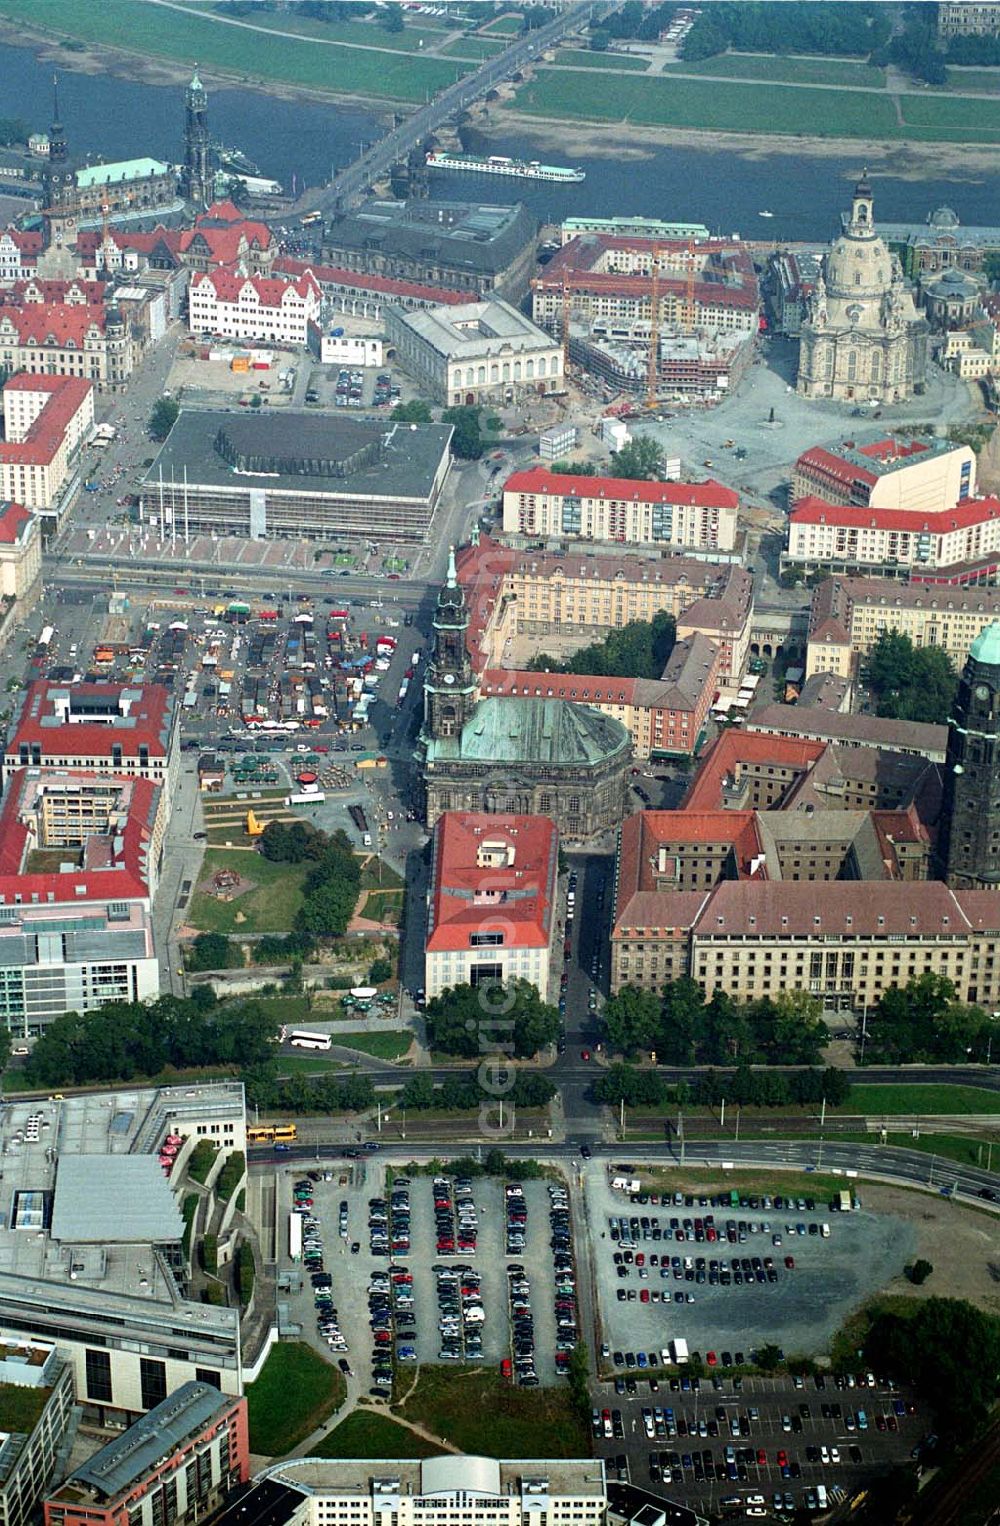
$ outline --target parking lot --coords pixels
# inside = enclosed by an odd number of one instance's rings
[[[370,1387],[379,1368],[389,1370],[389,1358],[430,1365],[476,1363],[503,1366],[513,1382],[552,1384],[577,1337],[573,1248],[564,1188],[542,1180],[513,1181],[394,1175],[389,1186],[384,1163],[367,1156],[333,1171],[283,1171],[278,1190],[280,1270],[294,1278],[301,1272],[301,1288],[288,1294],[290,1318],[302,1326],[303,1335],[330,1359],[346,1359],[361,1389]],[[290,1265],[288,1220],[294,1204],[302,1212],[305,1241],[303,1261]]]
[[[770,1341],[797,1356],[827,1351],[830,1339],[852,1307],[900,1273],[916,1245],[914,1227],[892,1217],[868,1212],[833,1213],[825,1199],[808,1208],[805,1199],[747,1208],[710,1206],[707,1198],[678,1203],[633,1203],[627,1193],[611,1188],[603,1171],[591,1168],[587,1174],[588,1214],[596,1238],[595,1257],[602,1338],[612,1348],[634,1356],[658,1353],[673,1339],[684,1338],[692,1352],[713,1353],[721,1366],[724,1350],[734,1356]]]
[[[608,1462],[609,1474],[707,1511],[731,1504],[758,1511],[818,1508],[816,1490],[822,1484],[832,1505],[864,1486],[874,1468],[882,1470],[905,1460],[930,1429],[930,1418],[921,1414],[908,1393],[864,1372],[836,1382],[833,1378],[690,1378],[620,1374],[595,1390],[594,1448]],[[606,1419],[611,1421],[612,1437],[605,1437]]]

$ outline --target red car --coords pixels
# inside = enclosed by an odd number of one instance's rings
[[[794,1269],[795,1265],[795,1260],[793,1255],[787,1255],[784,1262],[786,1269]]]
[[[776,1460],[779,1467],[787,1466],[788,1462],[787,1453],[783,1448],[777,1452]]]
[[[581,1060],[585,1062],[591,1060],[591,1052],[587,1049],[581,1050]]]
[[[647,1305],[650,1301],[650,1294],[649,1289],[644,1287],[640,1291],[640,1302]]]
[[[708,1367],[715,1367],[717,1364],[717,1355],[715,1351],[711,1350],[707,1352],[706,1360]]]
[[[767,1461],[766,1452],[762,1447],[757,1450],[757,1462],[758,1466],[765,1466]]]

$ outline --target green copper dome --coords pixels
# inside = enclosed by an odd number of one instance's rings
[[[1000,622],[993,622],[984,627],[973,643],[970,649],[970,658],[980,663],[1000,667]]]

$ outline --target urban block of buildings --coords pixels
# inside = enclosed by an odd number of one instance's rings
[[[472,299],[502,298],[516,304],[527,290],[535,263],[536,222],[523,204],[500,206],[457,201],[421,200],[392,201],[373,198],[324,225],[323,262],[341,269],[468,293]]]
[[[189,323],[192,332],[227,338],[256,340],[305,347],[310,327],[319,317],[321,302],[319,286],[309,270],[294,280],[260,276],[244,276],[230,269],[216,269],[192,275],[188,291]]]
[[[497,299],[409,310],[389,306],[384,314],[388,344],[394,345],[399,363],[436,402],[453,406],[511,402],[532,393],[540,394],[564,391],[561,345],[507,302]]]
[[[346,535],[419,542],[427,535],[450,465],[451,426],[375,422],[294,412],[271,417],[264,410],[256,417],[221,411],[184,409],[144,479],[140,491],[140,519],[175,539],[197,532],[243,536],[255,539],[290,536],[313,540],[337,540]]]
[[[797,459],[792,471],[791,494],[792,505],[809,496],[836,505],[933,512],[949,508],[976,495],[976,456],[970,447],[934,437],[908,437],[902,434],[885,436],[868,441],[846,441],[840,445],[812,446]]]
[[[230,1493],[249,1481],[249,1447],[246,1399],[222,1394],[215,1385],[192,1379],[164,1397],[124,1432],[107,1443],[44,1498],[44,1526],[167,1526],[213,1514]]]
[[[3,388],[4,439],[0,444],[0,499],[13,500],[35,513],[57,517],[67,483],[76,484],[80,452],[92,433],[94,419],[93,384],[87,379],[65,376],[20,374],[7,381]]]
[[[809,300],[808,315],[800,327],[797,391],[805,397],[840,401],[862,399],[889,402],[905,400],[923,389],[927,360],[927,320],[917,311],[912,294],[905,285],[901,265],[875,227],[873,190],[865,174],[855,187],[850,213],[844,214],[842,233],[825,256]]]
[[[460,305],[469,300],[466,293],[446,287],[342,268],[283,255],[276,258],[273,265],[275,275],[296,279],[309,272],[320,287],[325,311],[381,321],[384,309],[389,305],[407,311],[438,307],[445,304]]]
[[[190,1381],[212,1386],[214,1395],[238,1396],[244,1387],[239,1311],[189,1299],[179,1195],[190,1153],[201,1138],[217,1144],[219,1166],[234,1152],[247,1149],[243,1085],[231,1081],[7,1103],[0,1128],[10,1209],[0,1230],[0,1329],[8,1341],[52,1342],[71,1370],[77,1401],[90,1423],[127,1424]],[[158,1155],[167,1135],[182,1140],[168,1179]]]
[[[41,520],[18,503],[9,500],[0,503],[0,596],[3,600],[4,614],[0,622],[0,641],[7,639],[3,627],[16,605],[18,617],[30,611],[41,588]]]
[[[445,811],[550,817],[563,837],[581,840],[611,829],[621,818],[625,805],[625,771],[632,752],[629,734],[620,722],[591,708],[556,699],[480,698],[467,642],[471,614],[452,554],[446,583],[441,588],[433,619],[433,643],[424,678],[424,716],[418,747],[424,791],[425,817],[430,828]]]
[[[425,949],[425,991],[428,999],[457,984],[491,984],[523,979],[535,986],[544,1002],[552,999],[552,951],[555,934],[558,876],[558,832],[552,821],[544,817],[501,814],[479,815],[449,811],[439,816],[433,835]]]
[[[915,646],[940,646],[956,666],[961,668],[975,639],[984,627],[1000,617],[1000,588],[952,583],[951,578],[942,578],[942,586],[936,586],[929,578],[918,583],[876,577],[846,577],[835,575],[818,584],[811,601],[807,641],[806,678],[823,672],[854,680],[860,665],[884,631],[897,631],[909,637]]]
[[[882,236],[900,256],[912,277],[922,279],[927,275],[954,268],[967,273],[982,273],[987,256],[1000,251],[1000,226],[963,226],[953,208],[942,206],[929,213],[925,222],[913,224],[882,223]]]
[[[13,769],[63,770],[141,778],[163,787],[169,811],[179,768],[176,709],[168,689],[156,684],[130,686],[107,682],[66,685],[43,679],[29,684],[6,740],[3,758],[3,780],[5,789]]]
[[[937,19],[939,35],[946,38],[965,35],[996,36],[1000,33],[1000,4],[995,0],[941,0],[937,8]]]
[[[668,546],[683,551],[733,551],[737,544],[739,494],[710,479],[704,483],[652,482],[553,473],[542,466],[512,473],[503,486],[503,533],[532,538],[603,541],[624,545]]]
[[[72,1369],[50,1342],[9,1336],[0,1337],[0,1517],[6,1526],[27,1526],[39,1518],[39,1508],[45,1492],[61,1467],[75,1412]]]

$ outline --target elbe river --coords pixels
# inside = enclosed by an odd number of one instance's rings
[[[584,156],[542,148],[527,131],[486,141],[484,151],[572,164],[587,171],[585,182],[566,186],[440,173],[431,174],[431,197],[501,202],[523,200],[542,221],[555,222],[572,215],[645,215],[704,223],[714,232],[753,238],[827,241],[833,234],[862,163],[857,152],[818,157],[785,151],[748,158],[722,145],[712,149],[653,143],[644,157]],[[250,89],[215,88],[208,75],[210,129],[226,147],[238,147],[290,192],[294,173],[298,186],[319,184],[384,129],[373,113],[351,107],[291,100]],[[109,74],[75,73],[68,68],[59,71],[60,110],[72,154],[109,160],[148,155],[176,163],[183,155],[183,87],[134,82]],[[964,224],[1000,224],[1000,176],[973,168],[954,177],[918,178],[912,172],[904,178],[880,170],[874,174],[877,219],[889,222],[923,222],[932,209],[948,203]],[[40,62],[29,48],[0,45],[0,77],[4,82],[7,113],[23,115],[33,129],[48,130],[53,64]]]

